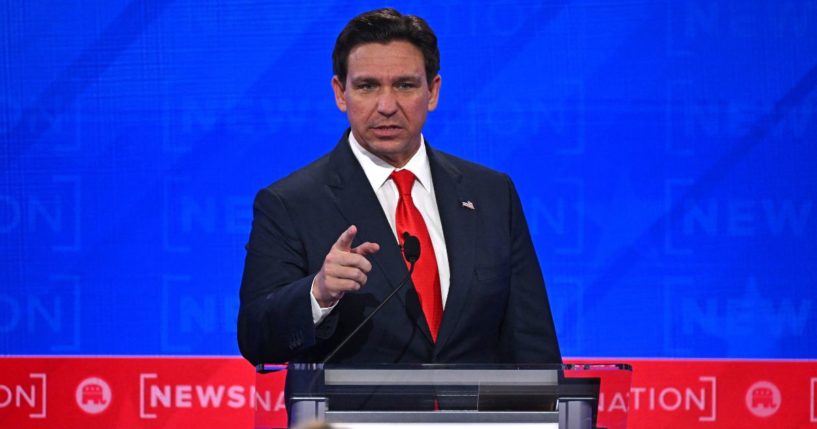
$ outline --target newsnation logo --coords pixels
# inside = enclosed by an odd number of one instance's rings
[[[193,426],[199,428],[251,427],[286,427],[286,414],[283,390],[285,372],[256,375],[252,366],[239,358],[168,357],[164,358],[56,357],[0,357],[0,428],[85,428],[90,427],[149,428]],[[599,404],[599,424],[611,427],[626,423],[629,428],[734,428],[759,427],[817,428],[817,361],[745,361],[628,359],[634,371],[624,379],[601,374],[602,388]],[[598,359],[565,359],[572,363],[597,363]],[[569,376],[594,376],[586,371]],[[601,363],[625,362],[619,359]]]
[[[276,413],[285,412],[285,401],[283,391],[257,390],[256,385],[220,384],[176,384],[163,382],[157,373],[142,373],[139,378],[140,418],[147,419],[156,419],[160,413],[180,409],[198,408],[199,410],[211,408],[220,409],[225,407],[235,409],[247,408],[264,412],[271,412]]]

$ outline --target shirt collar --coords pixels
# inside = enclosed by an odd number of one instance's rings
[[[394,167],[367,150],[359,143],[350,131],[349,136],[350,146],[355,157],[361,165],[368,180],[375,191],[385,184],[391,174],[395,169]],[[428,192],[433,192],[433,185],[427,153],[424,138],[421,133],[421,142],[420,147],[417,151],[403,168],[412,172],[423,187]]]

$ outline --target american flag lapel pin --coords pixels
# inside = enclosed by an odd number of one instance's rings
[[[475,207],[473,202],[469,200],[467,201],[465,201],[461,202],[462,207],[463,207],[467,208],[471,210],[475,210]]]

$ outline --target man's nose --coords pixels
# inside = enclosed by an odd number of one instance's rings
[[[398,106],[397,100],[393,91],[389,89],[385,89],[378,97],[377,102],[377,109],[379,113],[385,116],[390,116],[397,112]]]

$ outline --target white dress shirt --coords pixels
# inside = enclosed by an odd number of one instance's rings
[[[412,200],[422,216],[430,235],[438,268],[440,279],[442,304],[445,309],[450,282],[450,270],[441,221],[434,191],[434,186],[424,140],[421,134],[421,144],[419,149],[403,168],[412,172],[417,178],[412,189]],[[377,197],[390,225],[396,241],[399,243],[395,222],[395,216],[399,195],[396,185],[389,177],[395,168],[361,146],[351,132],[349,138],[350,146],[355,157],[360,164]],[[321,308],[314,296],[311,295],[313,321],[316,325],[335,307]]]

